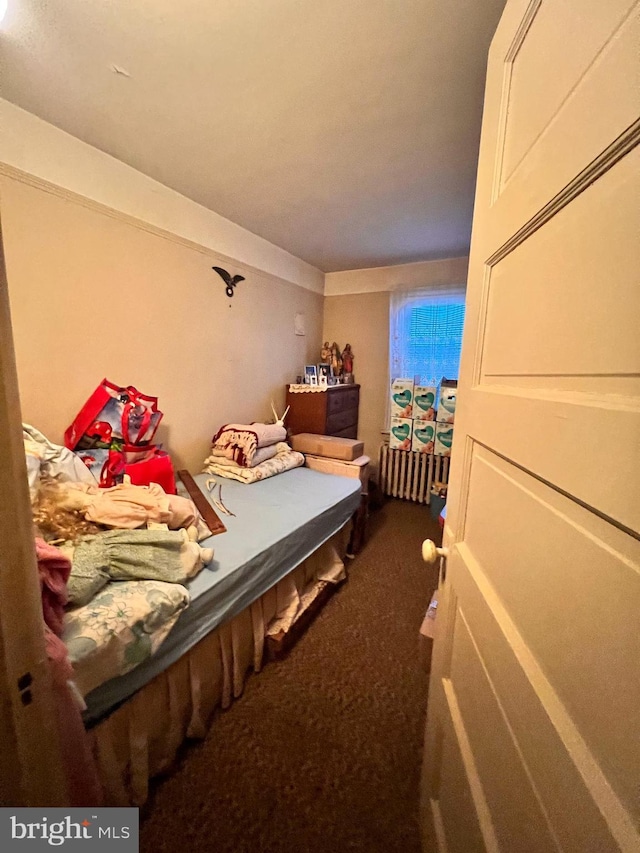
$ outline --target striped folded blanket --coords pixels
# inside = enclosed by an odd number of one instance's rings
[[[221,427],[212,440],[211,456],[220,456],[232,460],[242,467],[251,467],[255,464],[253,459],[258,451],[270,447],[286,440],[286,429],[281,424],[272,424],[254,423],[249,425],[237,424],[228,424]],[[263,455],[261,461],[268,459],[270,455]]]
[[[211,454],[211,458],[215,457],[216,464],[232,467],[253,468],[274,457],[279,453],[288,452],[292,450],[291,446],[285,442],[277,442],[279,443],[266,447],[257,449],[253,457],[250,465],[242,466],[233,459],[228,457],[225,451],[218,450],[212,447]]]
[[[300,453],[289,449],[283,452],[279,452],[271,458],[251,468],[228,464],[228,461],[216,456],[209,456],[204,463],[204,472],[246,483],[253,483],[297,467],[304,465],[304,456]]]

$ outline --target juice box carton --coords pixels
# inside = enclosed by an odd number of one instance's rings
[[[414,420],[425,421],[436,421],[436,416],[435,405],[437,388],[433,386],[414,386],[413,409],[413,414]]]
[[[413,395],[414,383],[412,379],[403,378],[393,380],[391,387],[391,417],[412,418],[413,402]]]
[[[429,454],[434,453],[436,425],[435,421],[421,421],[414,418],[412,445],[411,450]]]
[[[390,426],[389,445],[390,449],[411,450],[413,421],[409,418],[392,417]]]

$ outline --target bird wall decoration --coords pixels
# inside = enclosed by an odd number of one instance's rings
[[[234,293],[234,289],[239,282],[245,280],[245,276],[237,275],[231,277],[230,273],[224,269],[213,265],[212,269],[218,273],[225,283],[226,287],[225,291],[228,297],[233,297]]]

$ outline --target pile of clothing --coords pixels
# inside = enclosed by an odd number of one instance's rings
[[[34,519],[48,539],[54,538],[60,549],[71,560],[72,568],[68,583],[69,604],[77,606],[87,604],[99,590],[111,580],[156,580],[182,584],[213,560],[213,548],[202,548],[197,542],[211,535],[194,504],[187,498],[166,494],[159,485],[135,486],[125,476],[125,482],[105,490],[85,483],[68,482],[50,485],[41,489],[34,502]]]
[[[94,476],[72,451],[51,442],[32,426],[23,424],[23,434],[32,503],[34,523],[40,536],[59,551],[71,564],[65,603],[71,606],[84,606],[110,581],[150,580],[182,584],[213,560],[213,549],[201,547],[198,543],[212,535],[192,501],[187,498],[167,493],[156,482],[147,486],[135,485],[125,475],[124,482],[111,488],[100,488]]]
[[[126,475],[123,482],[110,488],[101,488],[92,473],[73,451],[53,443],[32,426],[22,425],[40,575],[47,647],[62,708],[61,721],[77,722],[80,710],[70,711],[75,688],[81,698],[106,681],[129,672],[156,652],[190,602],[190,592],[183,584],[213,560],[213,549],[198,544],[212,534],[190,499],[166,492],[159,484],[134,485]]]
[[[247,483],[255,482],[304,464],[304,458],[302,454],[292,450],[286,439],[288,434],[280,421],[273,424],[258,423],[244,424],[228,424],[221,427],[212,440],[211,455],[204,460],[204,471],[213,474]]]

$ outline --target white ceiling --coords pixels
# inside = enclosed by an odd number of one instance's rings
[[[349,269],[458,256],[468,252],[487,49],[506,0],[129,0],[9,0],[9,10],[0,31],[0,95],[326,271]]]

